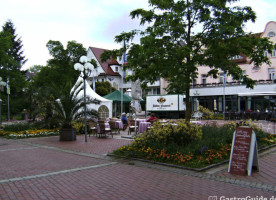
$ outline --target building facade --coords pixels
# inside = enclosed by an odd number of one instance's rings
[[[131,82],[129,81],[127,82],[125,78],[129,75],[132,75],[132,71],[130,70],[123,71],[122,68],[123,61],[119,56],[116,60],[112,58],[105,62],[101,62],[100,55],[106,50],[104,49],[92,47],[89,47],[87,55],[88,58],[91,59],[93,58],[97,63],[97,67],[94,74],[88,79],[89,83],[92,84],[93,82],[93,76],[96,82],[103,82],[107,81],[115,88],[119,90],[123,89],[122,88],[126,91],[130,89],[131,89]],[[151,95],[160,94],[161,92],[161,82],[163,79],[160,80],[156,80],[153,84],[148,84],[148,89],[145,90],[146,94]]]
[[[240,55],[230,58],[235,62],[237,62],[243,71],[244,74],[249,76],[249,77],[257,82],[257,83],[253,89],[246,88],[240,81],[234,81],[231,76],[225,76],[223,72],[221,71],[218,78],[207,77],[207,73],[211,69],[207,66],[199,66],[198,71],[198,77],[194,82],[190,91],[192,102],[193,111],[196,111],[199,105],[201,105],[215,112],[244,112],[249,111],[254,112],[268,112],[274,110],[276,97],[276,75],[275,77],[276,60],[275,49],[271,53],[265,52],[265,55],[270,59],[271,63],[270,65],[264,64],[259,67],[255,67],[245,55]],[[264,32],[260,33],[260,37],[268,37],[275,45],[276,41],[276,22],[267,22]]]

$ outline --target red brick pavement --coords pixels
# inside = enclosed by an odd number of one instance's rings
[[[78,135],[77,137],[77,141],[73,141],[67,142],[69,141],[60,142],[58,137],[37,138],[31,138],[24,140],[30,142],[45,145],[52,146],[65,149],[70,150],[89,153],[96,154],[106,154],[111,152],[116,149],[117,149],[123,145],[127,145],[131,143],[131,140],[121,139],[104,138],[100,138],[92,136],[90,138],[88,135],[88,142],[85,142],[84,137],[83,135]]]
[[[275,150],[274,150],[269,153],[262,155],[264,156],[259,157],[259,172],[255,172],[254,170],[251,176],[240,176],[228,173],[226,168],[223,170],[216,173],[216,175],[243,180],[247,181],[254,182],[262,183],[276,186],[276,170],[275,172],[276,167],[276,148],[274,148]]]
[[[67,169],[77,168],[80,167],[105,163],[108,161],[98,159],[81,156],[76,155],[68,153],[61,152],[53,150],[35,147],[29,145],[25,145],[19,144],[13,141],[5,141],[6,145],[5,144],[6,149],[4,151],[3,146],[0,152],[0,172],[0,179],[3,179],[19,177],[57,171]]]
[[[152,199],[186,199],[190,200],[197,199],[207,200],[208,196],[243,197],[249,196],[252,197],[261,196],[269,198],[273,196],[272,193],[251,189],[229,184],[182,175],[157,170],[153,169],[123,164],[119,164],[111,166],[59,175],[8,183],[0,184],[0,196],[2,200],[9,199],[55,199],[78,200],[101,199],[111,200],[124,199],[128,200],[131,199],[135,200]]]
[[[84,142],[84,138],[78,136],[78,140],[74,142],[59,142],[57,137],[27,139],[14,141],[0,139],[0,199],[24,199],[28,200],[37,199],[72,199],[76,200],[103,199],[137,199],[141,200],[146,199],[208,199],[208,196],[227,197],[264,197],[271,198],[275,193],[257,189],[253,186],[251,188],[236,184],[232,184],[221,181],[210,180],[204,172],[202,178],[196,177],[191,174],[179,169],[175,169],[164,167],[157,168],[150,164],[139,164],[139,162],[127,161],[128,163],[117,161],[119,163],[106,166],[99,165],[103,163],[110,164],[111,161],[104,159],[98,159],[80,154],[74,151],[97,154],[105,154],[125,144],[130,144],[129,140],[113,139],[110,138],[100,139],[90,136],[88,144]],[[275,160],[275,154],[269,154],[259,159],[261,160],[267,160],[262,169],[271,167],[269,160]],[[267,173],[259,172],[263,177],[259,179],[253,179],[249,181],[263,181],[274,172],[272,167],[271,171]],[[74,172],[74,168],[82,167],[83,166],[94,166],[97,168],[82,169]],[[26,177],[26,176],[41,174],[46,176]],[[45,175],[46,172],[52,172],[56,172],[56,174]],[[17,180],[14,179],[6,180],[8,178],[24,177]],[[43,148],[47,146],[58,147],[53,149]],[[216,174],[226,177],[221,171]],[[65,152],[59,149],[71,150],[71,152]],[[72,169],[71,171],[61,172],[65,169]],[[276,183],[268,181],[270,185]],[[38,146],[29,143],[40,144]]]

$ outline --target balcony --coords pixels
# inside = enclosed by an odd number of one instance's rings
[[[198,88],[215,87],[223,87],[223,83],[207,83],[205,84],[191,84],[191,88]],[[257,82],[256,80],[256,85],[268,84],[272,84],[276,83],[276,80],[258,80]],[[240,81],[234,81],[232,82],[226,82],[225,86],[227,87],[229,86],[233,86],[246,85],[244,84]]]

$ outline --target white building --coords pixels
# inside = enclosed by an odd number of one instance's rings
[[[125,71],[127,72],[123,72],[122,67],[123,61],[118,56],[117,60],[113,59],[113,58],[109,60],[106,62],[101,62],[100,56],[106,49],[97,48],[93,47],[89,47],[88,51],[87,56],[90,60],[92,58],[97,61],[97,65],[98,65],[96,72],[94,75],[96,81],[103,82],[107,81],[110,82],[113,87],[119,90],[123,88],[126,90],[131,88],[131,82],[126,82],[125,78],[122,77],[125,73],[125,77],[129,75],[132,75],[132,71],[130,70]],[[160,88],[162,80],[158,80],[153,83],[154,84],[150,84],[149,83],[148,88],[145,92],[151,95],[156,94],[160,94],[160,92],[161,88]],[[92,84],[92,77],[88,78],[90,84]]]

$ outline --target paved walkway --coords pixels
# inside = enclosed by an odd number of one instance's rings
[[[73,200],[106,199],[110,200],[125,199],[135,199],[139,200],[148,199],[182,199],[204,199],[209,200],[209,199],[244,198],[249,197],[256,200],[261,198],[276,199],[276,175],[275,171],[276,165],[276,147],[261,155],[259,159],[260,167],[260,172],[253,173],[251,177],[243,176],[235,176],[226,172],[227,165],[223,165],[219,167],[211,169],[206,172],[194,172],[186,170],[143,162],[120,159],[116,159],[106,156],[107,153],[112,151],[122,145],[129,144],[131,140],[121,138],[121,135],[126,135],[124,131],[113,139],[112,138],[100,139],[93,136],[89,137],[87,143],[84,142],[84,136],[77,136],[77,141],[71,142],[59,142],[57,137],[33,138],[17,140],[8,140],[0,138],[0,200],[13,199],[23,199],[30,200],[34,199],[53,200],[60,199]]]

